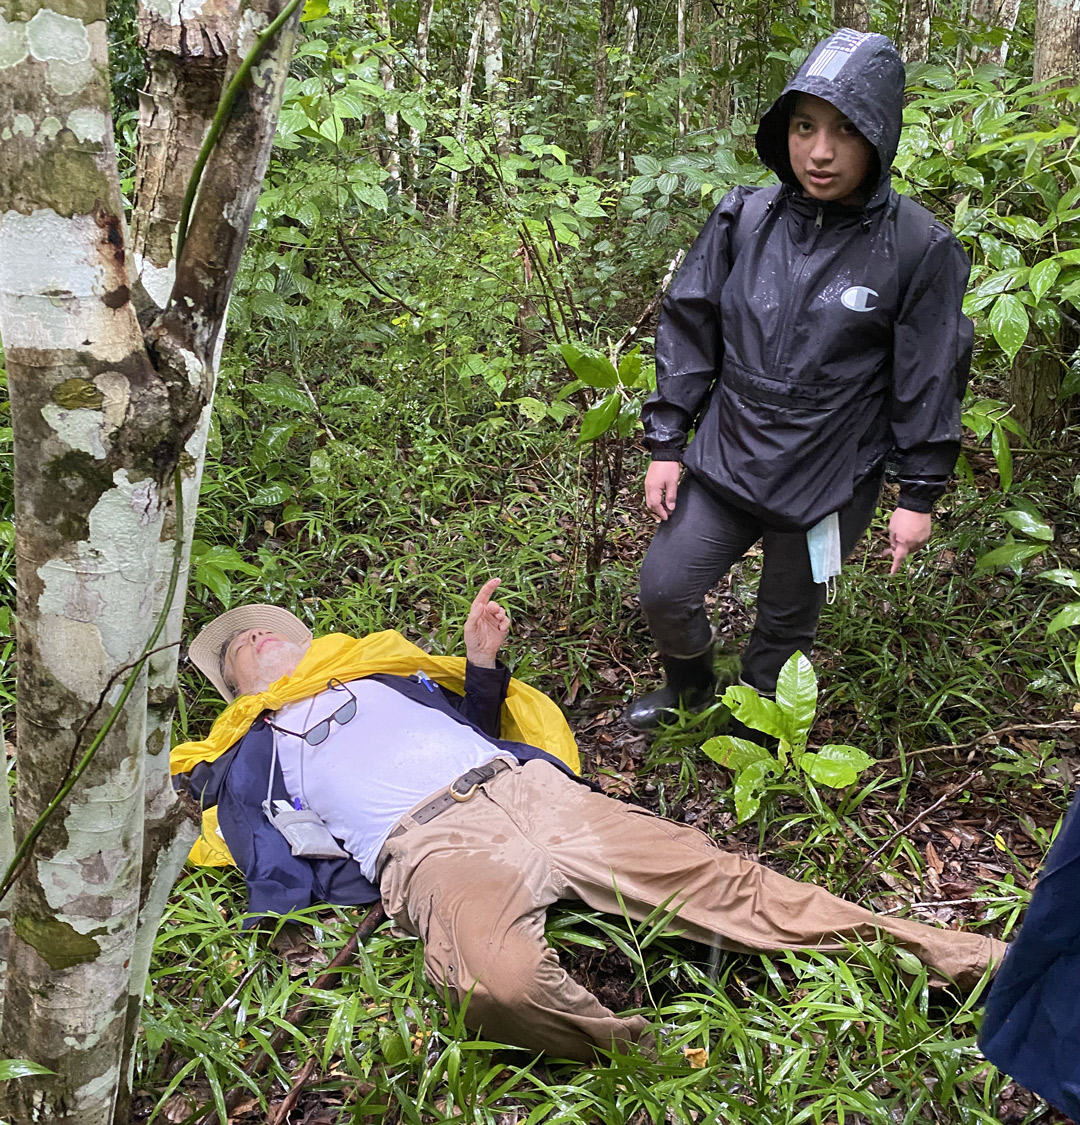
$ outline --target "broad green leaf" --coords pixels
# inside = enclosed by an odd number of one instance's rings
[[[576,376],[584,383],[595,388],[607,389],[615,387],[619,381],[618,373],[609,359],[601,354],[586,352],[571,343],[560,345],[559,350],[567,364]]]
[[[770,753],[763,747],[749,740],[726,735],[722,735],[710,739],[703,744],[702,751],[721,766],[740,772],[752,762],[766,759],[772,760]]]
[[[1037,556],[1046,550],[1045,544],[1015,543],[1009,535],[1006,544],[989,552],[978,559],[975,568],[975,573],[1005,568],[1019,570],[1026,561]]]
[[[305,0],[303,11],[301,17],[301,22],[308,22],[328,16],[330,12],[329,0]]]
[[[784,711],[774,702],[759,695],[753,688],[742,685],[732,685],[726,689],[722,701],[733,713],[738,720],[748,726],[774,737],[788,739],[788,725]]]
[[[1015,294],[1005,293],[998,297],[991,309],[989,323],[995,339],[1011,361],[1026,340],[1028,331],[1028,314],[1025,307]]]
[[[250,504],[255,507],[274,507],[285,503],[293,496],[293,488],[281,482],[275,482],[262,487],[251,497]]]
[[[640,349],[636,347],[621,357],[618,366],[618,379],[625,386],[632,387],[637,385],[642,372],[642,360]]]
[[[621,400],[620,394],[613,392],[598,404],[588,410],[583,418],[579,435],[579,441],[583,442],[593,440],[608,430],[618,417]]]
[[[27,1059],[8,1059],[0,1061],[0,1082],[18,1078],[36,1075],[50,1075],[56,1073],[45,1067]]]
[[[259,568],[245,561],[241,555],[233,548],[220,545],[208,545],[200,541],[196,550],[197,544],[193,542],[192,551],[192,560],[198,565],[210,565],[221,571],[233,571],[240,572],[252,577],[258,577],[261,572]]]
[[[818,694],[816,676],[810,661],[805,655],[798,651],[790,657],[781,670],[777,681],[776,702],[788,718],[788,738],[797,754],[805,743],[807,735],[814,721]]]
[[[311,398],[297,387],[281,383],[264,383],[250,387],[251,395],[265,405],[293,410],[307,415],[315,411],[315,405]]]
[[[679,177],[675,173],[669,172],[665,172],[658,177],[657,182],[657,186],[660,192],[666,195],[671,195],[676,191],[679,185]]]
[[[998,470],[1001,487],[1003,492],[1008,492],[1011,487],[1013,479],[1013,462],[1012,453],[1006,433],[1000,425],[995,425],[991,433],[991,447]]]
[[[764,788],[767,775],[778,773],[778,767],[774,761],[758,760],[751,763],[739,773],[734,786],[734,796],[738,821],[742,823],[754,815],[760,806],[760,795]]]
[[[841,788],[854,783],[862,772],[873,764],[873,759],[860,749],[849,745],[837,744],[825,745],[819,752],[805,752],[800,760],[800,766],[814,781],[836,788]]]
[[[1017,530],[1031,538],[1047,542],[1053,541],[1054,536],[1053,529],[1044,521],[1029,512],[1010,508],[1002,513],[1002,518]]]
[[[656,182],[655,178],[650,176],[639,176],[632,180],[627,194],[631,196],[643,196],[654,189]]]
[[[662,171],[662,167],[659,161],[653,157],[648,155],[638,155],[633,157],[633,162],[638,171],[642,175],[656,177],[660,175]]]
[[[646,223],[646,232],[649,238],[655,238],[668,228],[669,222],[669,217],[661,210],[657,210],[652,213]]]
[[[1042,580],[1050,581],[1058,585],[1073,589],[1080,590],[1080,572],[1062,568],[1056,568],[1041,572],[1038,577]]]
[[[573,204],[573,209],[575,213],[583,218],[602,218],[606,217],[606,212],[596,199],[589,197],[584,198],[578,198]]]
[[[352,192],[359,202],[384,212],[388,210],[388,198],[385,192],[379,185],[361,183],[352,185]]]
[[[1051,635],[1065,628],[1073,628],[1080,624],[1080,601],[1064,607],[1052,620],[1047,628],[1047,636]]]
[[[285,451],[297,427],[294,422],[277,422],[269,425],[263,430],[253,448],[250,459],[254,469],[263,469],[267,464],[284,459]]]
[[[1061,262],[1054,258],[1049,258],[1041,261],[1031,268],[1028,283],[1029,287],[1037,302],[1042,300],[1059,276],[1062,268]]]

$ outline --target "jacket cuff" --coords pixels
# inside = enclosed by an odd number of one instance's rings
[[[652,461],[682,462],[683,450],[679,449],[668,448],[666,449],[654,449],[650,450],[650,457]]]
[[[936,502],[945,493],[948,483],[947,479],[932,478],[928,479],[914,479],[900,477],[899,482],[899,494],[897,507],[924,514],[931,513]]]
[[[480,689],[497,690],[501,688],[504,694],[511,678],[510,669],[500,660],[496,657],[496,666],[492,668],[487,668],[477,665],[466,659],[466,692],[470,687]]]

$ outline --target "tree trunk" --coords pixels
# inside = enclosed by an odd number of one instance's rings
[[[969,53],[971,61],[977,65],[981,63],[992,63],[1004,66],[1008,53],[1010,38],[1015,26],[1019,9],[1019,0],[972,0],[969,21],[986,29],[1003,28],[1008,34],[1000,45],[981,50],[974,50]]]
[[[678,68],[677,117],[677,131],[680,136],[687,132],[685,103],[686,59],[686,0],[676,0],[676,12]]]
[[[1061,76],[1070,81],[1074,81],[1080,66],[1080,0],[1038,0],[1037,7],[1033,79],[1037,82]]]
[[[599,0],[598,13],[597,45],[594,60],[594,91],[592,115],[595,126],[589,138],[587,161],[587,172],[594,175],[603,161],[605,128],[609,83],[608,51],[614,27],[614,0]]]
[[[466,140],[469,111],[481,37],[485,22],[485,9],[486,0],[479,0],[473,24],[459,99],[459,114],[457,136],[459,144],[464,145]],[[451,171],[451,190],[447,209],[448,215],[453,221],[457,212],[458,185],[460,173],[456,170]]]
[[[836,27],[846,27],[863,33],[869,30],[869,11],[868,0],[835,0],[834,7],[834,23]]]
[[[905,0],[903,9],[904,21],[904,39],[901,45],[901,55],[906,63],[923,62],[927,60],[929,53],[931,10],[929,0]]]
[[[175,468],[183,463],[192,500],[225,309],[271,145],[299,8],[255,65],[202,175],[183,250],[173,263],[172,235],[194,157],[215,107],[220,79],[235,71],[283,4],[258,0],[242,12],[236,0],[207,0],[195,21],[160,3],[142,27],[152,55],[150,85],[143,103],[138,211],[128,240],[111,130],[104,0],[69,0],[46,9],[21,4],[5,27],[9,61],[0,95],[0,126],[10,138],[0,148],[0,325],[11,396],[14,433],[19,631],[17,839],[24,840],[87,749],[129,679],[133,688],[81,776],[41,831],[3,904],[9,931],[0,1057],[32,1058],[56,1075],[6,1083],[0,1092],[0,1114],[13,1122],[127,1123],[131,1049],[152,941],[169,887],[196,831],[182,817],[168,781],[165,731],[174,691],[175,649],[156,655],[149,671],[154,698],[148,704],[146,668],[131,676],[165,602],[164,563],[171,572],[178,529],[172,503]],[[161,644],[179,636],[182,595],[174,601]]]
[[[418,77],[417,91],[422,94],[426,88],[427,80],[428,51],[431,22],[434,6],[434,0],[422,0],[419,11],[416,38],[416,58]],[[415,203],[415,190],[418,174],[416,158],[420,147],[420,132],[415,126],[410,126],[407,165],[409,180],[409,197]]]
[[[501,156],[509,152],[509,121],[506,109],[506,89],[503,80],[503,52],[501,28],[501,10],[499,0],[482,0],[483,16],[484,72],[488,99],[491,111],[491,121],[497,150]]]
[[[400,186],[400,165],[399,118],[396,110],[385,110],[383,116],[386,141],[382,163],[389,177],[396,186]],[[388,0],[374,0],[374,19],[386,48],[391,46],[392,33]],[[395,88],[395,82],[393,69],[384,52],[380,50],[379,59],[379,72],[384,94],[392,101]]]
[[[624,79],[620,100],[618,138],[618,165],[620,178],[624,179],[628,175],[629,159],[627,148],[627,119],[626,112],[628,97],[628,85]],[[637,29],[639,9],[631,3],[626,12],[624,47],[624,66],[628,71],[633,58],[636,47]]]

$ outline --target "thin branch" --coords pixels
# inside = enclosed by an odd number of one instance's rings
[[[337,232],[339,242],[347,258],[351,264],[369,283],[379,293],[402,306],[416,317],[423,317],[422,313],[413,307],[401,297],[387,289],[370,274],[358,260],[347,243],[342,229],[339,225]]]
[[[668,269],[657,291],[647,304],[635,323],[620,339],[615,345],[614,352],[616,356],[620,355],[624,349],[632,343],[653,314],[665,295],[675,274],[685,255],[685,250],[679,250],[675,256],[669,264]]]
[[[1020,731],[1043,731],[1080,729],[1080,720],[1062,720],[1048,723],[1021,723],[1008,725],[982,734],[964,742],[959,743],[941,744],[925,747],[888,758],[875,760],[877,765],[889,764],[913,757],[953,750],[969,749],[991,738],[998,738],[1002,735]]]
[[[917,815],[910,821],[887,838],[885,842],[869,856],[859,869],[850,877],[845,886],[845,893],[852,885],[895,840],[908,832],[932,812],[949,800],[974,780],[983,771],[981,766],[960,782],[948,788],[940,798]]]
[[[272,1125],[285,1125],[289,1115],[295,1107],[304,1088],[315,1072],[317,1060],[315,1056],[310,1056],[299,1073],[294,1080],[286,1096],[277,1108],[272,1120]]]

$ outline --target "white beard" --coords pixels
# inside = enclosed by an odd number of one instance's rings
[[[291,675],[307,650],[307,646],[302,646],[291,642],[284,641],[269,646],[257,656],[256,667],[253,677],[255,681],[251,691],[256,692],[265,691],[270,685],[283,676]]]

